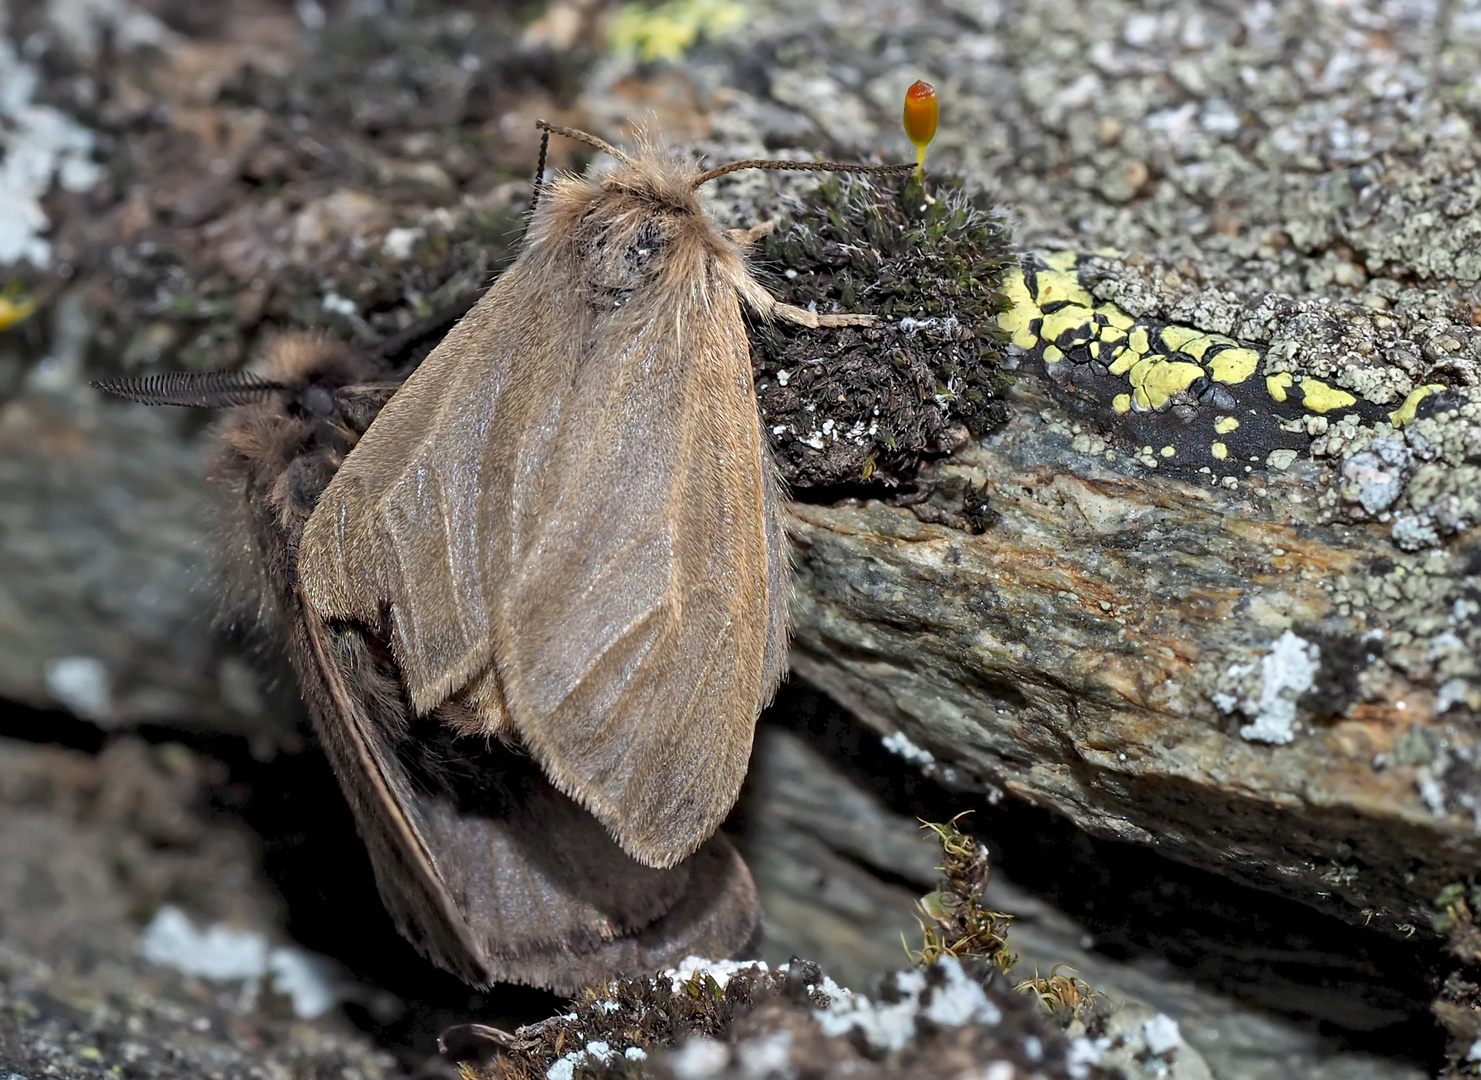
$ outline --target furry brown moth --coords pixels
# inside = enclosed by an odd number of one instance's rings
[[[431,959],[476,984],[508,979],[566,990],[616,970],[653,969],[692,953],[731,954],[753,937],[759,916],[750,875],[717,828],[735,801],[747,766],[756,717],[785,669],[787,574],[778,490],[756,404],[742,308],[813,327],[869,323],[869,316],[821,315],[778,303],[746,268],[745,247],[770,227],[722,232],[701,209],[697,188],[743,167],[904,174],[914,167],[747,160],[700,172],[643,142],[629,155],[588,134],[540,123],[610,154],[616,168],[541,185],[519,258],[402,383],[377,381],[365,360],[325,338],[281,337],[262,375],[213,375],[113,382],[104,388],[158,403],[242,405],[225,429],[225,475],[241,493],[266,606],[278,613],[306,699],[374,862],[381,896],[403,932]]]

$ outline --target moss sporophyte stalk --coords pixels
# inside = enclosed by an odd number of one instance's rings
[[[903,122],[906,134],[916,148],[917,158],[916,176],[920,178],[924,176],[923,168],[927,150],[936,133],[939,113],[939,102],[934,86],[922,80],[918,80],[907,89],[904,103]]]

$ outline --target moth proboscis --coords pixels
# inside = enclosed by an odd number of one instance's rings
[[[615,169],[541,183],[520,256],[395,391],[364,358],[328,338],[288,334],[271,346],[261,382],[221,383],[221,404],[254,394],[225,425],[222,475],[241,493],[269,610],[275,611],[318,730],[374,862],[380,894],[403,932],[430,958],[476,985],[504,979],[568,990],[616,971],[654,970],[690,954],[731,955],[753,938],[760,914],[749,872],[717,828],[739,795],[758,715],[785,669],[787,572],[778,488],[757,409],[742,307],[811,327],[867,324],[869,316],[818,314],[778,303],[746,268],[745,245],[766,229],[721,231],[700,208],[697,187],[742,167],[906,174],[914,167],[747,161],[698,172],[644,141],[627,154],[590,135],[541,123],[544,132],[573,136],[612,155]],[[189,398],[189,386],[156,387],[157,400]]]

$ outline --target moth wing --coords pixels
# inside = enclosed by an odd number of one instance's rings
[[[759,902],[748,870],[723,835],[712,837],[701,850],[672,869],[658,870],[639,864],[621,850],[597,819],[551,785],[530,760],[506,756],[492,806],[474,807],[439,796],[421,796],[418,810],[434,853],[446,853],[437,863],[472,932],[486,947],[490,977],[568,991],[619,973],[646,972],[675,964],[687,955],[733,956],[754,939],[759,922]]]
[[[538,475],[575,365],[586,308],[558,291],[546,306],[525,303],[535,272],[525,258],[515,263],[419,366],[380,412],[329,484],[305,527],[297,558],[305,596],[320,616],[378,626],[388,608],[393,651],[416,713],[426,714],[488,667],[494,645],[492,624],[502,583],[529,518],[527,475]]]
[[[358,831],[370,855],[379,893],[399,932],[424,955],[471,984],[482,985],[490,979],[487,950],[468,925],[456,901],[441,878],[415,817],[409,811],[414,787],[398,760],[385,730],[346,677],[342,645],[312,613],[304,611],[290,623],[298,680],[314,718],[316,731],[354,816]]]
[[[511,981],[568,992],[617,972],[646,971],[674,964],[687,954],[731,955],[755,937],[760,908],[749,872],[724,837],[715,837],[691,859],[664,871],[638,864],[621,850],[594,817],[553,788],[529,759],[478,745],[472,778],[461,786],[435,790],[413,780],[390,734],[405,724],[397,695],[366,693],[364,674],[373,664],[358,630],[332,630],[307,612],[298,629],[316,664],[302,681],[313,706],[321,739],[349,800],[373,863],[379,892],[399,931],[433,962],[475,985]]]
[[[688,862],[663,872],[639,864],[623,853],[600,823],[552,786],[529,759],[476,739],[456,738],[450,725],[411,717],[398,675],[360,626],[325,623],[292,584],[303,577],[293,555],[301,549],[301,502],[291,478],[334,466],[336,439],[326,445],[274,399],[246,407],[224,430],[216,473],[241,495],[227,504],[234,551],[244,536],[256,557],[244,566],[247,609],[277,618],[322,743],[371,857],[380,894],[401,933],[434,962],[478,986],[505,979],[569,992],[610,975],[672,965],[689,953],[732,955],[754,938],[760,912],[750,874],[723,838],[715,837]],[[294,338],[279,342],[277,376],[290,380],[345,369],[345,357],[327,340]],[[375,408],[377,401],[360,401],[369,386],[343,388],[337,400],[344,411]]]
[[[496,625],[498,674],[512,723],[556,784],[598,815],[629,853],[652,866],[672,865],[712,834],[733,805],[746,771],[757,712],[774,688],[783,660],[785,591],[777,497],[771,481],[752,384],[749,349],[736,294],[710,263],[695,285],[633,293],[621,315],[607,318],[568,398],[547,470],[538,531],[512,568]]]
[[[633,290],[619,311],[594,312],[584,288],[549,289],[548,280],[583,281],[584,267],[570,244],[533,244],[393,396],[338,471],[307,523],[298,555],[303,592],[319,616],[377,626],[388,613],[393,650],[415,712],[424,714],[469,685],[493,728],[512,723],[558,787],[596,814],[630,855],[653,866],[673,866],[710,836],[733,804],[745,773],[756,712],[773,689],[784,661],[785,580],[777,499],[765,457],[737,294],[711,261],[676,283]]]

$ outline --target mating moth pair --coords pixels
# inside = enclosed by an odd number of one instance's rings
[[[567,990],[617,971],[653,970],[690,954],[733,955],[755,937],[760,915],[750,873],[717,829],[736,799],[747,768],[756,718],[785,670],[788,575],[778,488],[757,408],[742,309],[815,327],[869,323],[869,316],[815,314],[778,303],[747,269],[744,249],[766,229],[720,231],[701,209],[697,188],[737,168],[775,168],[901,174],[916,167],[746,161],[700,173],[646,144],[627,154],[594,137],[541,123],[611,154],[615,169],[541,185],[519,258],[404,382],[377,382],[374,363],[331,339],[299,334],[277,338],[261,372],[103,382],[102,388],[155,403],[240,406],[224,424],[220,472],[237,499],[262,606],[286,642],[321,739],[372,857],[381,896],[403,934],[435,962],[475,985],[507,980]]]

